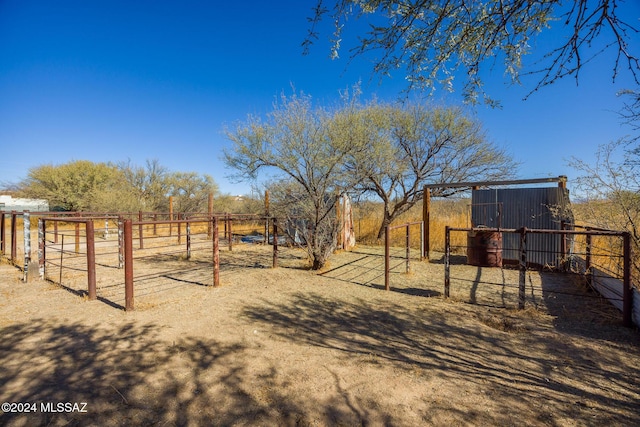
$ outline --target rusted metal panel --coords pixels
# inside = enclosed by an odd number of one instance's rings
[[[525,227],[529,229],[537,229],[560,230],[563,222],[573,224],[573,216],[569,199],[568,189],[557,187],[545,188],[521,188],[474,190],[472,196],[471,218],[474,227],[484,226],[489,227],[515,229]],[[562,236],[556,235],[535,234],[528,237],[528,261],[533,264],[558,267],[562,266],[565,258],[562,253]],[[519,262],[519,236],[511,234],[504,235],[502,256],[504,261]],[[565,247],[571,247],[570,242]]]

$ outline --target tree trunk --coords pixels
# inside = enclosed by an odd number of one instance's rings
[[[391,215],[390,215],[385,206],[384,213],[384,217],[381,225],[378,232],[377,239],[382,239],[384,236],[386,227],[391,223],[392,219]]]

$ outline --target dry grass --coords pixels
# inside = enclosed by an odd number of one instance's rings
[[[431,204],[430,224],[430,249],[437,251],[444,251],[445,241],[445,226],[456,227],[470,227],[469,200],[465,199],[442,200],[433,200]],[[383,245],[382,241],[377,239],[377,233],[383,218],[383,206],[379,203],[367,202],[354,207],[354,220],[358,242],[365,244]],[[397,225],[414,222],[422,221],[422,203],[420,202],[393,222],[392,225]],[[391,234],[391,246],[404,246],[405,229],[394,229]],[[461,233],[451,233],[451,244],[455,247],[466,247],[466,236]],[[411,226],[410,231],[410,239],[412,248],[418,248],[420,243],[419,226]]]

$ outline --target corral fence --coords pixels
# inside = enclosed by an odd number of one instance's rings
[[[577,274],[583,276],[587,284],[621,311],[624,325],[630,327],[634,322],[640,326],[640,291],[632,283],[632,269],[631,236],[628,232],[573,226],[569,229],[554,230],[521,228],[517,229],[510,229],[479,227],[473,228],[458,228],[446,226],[445,230],[444,281],[444,296],[449,298],[453,282],[460,285],[469,280],[455,275],[453,261],[457,255],[466,255],[466,262],[472,265],[509,268],[510,265],[519,270],[519,278],[517,288],[517,305],[519,309],[525,308],[526,294],[526,274],[528,269],[535,269]],[[547,245],[538,244],[536,236],[551,235],[559,236],[559,248],[551,248]],[[455,246],[451,244],[451,233],[467,233],[467,246]],[[544,265],[540,265],[530,260],[546,259],[555,259]],[[503,241],[518,242],[518,247],[502,246]],[[487,282],[480,283],[484,286],[500,285],[505,287],[504,283]],[[512,239],[502,239],[502,235],[510,235]],[[477,236],[484,236],[478,245]],[[541,257],[543,251],[545,256]]]
[[[385,248],[384,263],[384,274],[385,290],[390,290],[390,272],[395,267],[391,265],[392,252],[392,248],[396,248],[395,252],[398,252],[398,246],[401,252],[394,257],[404,259],[406,273],[411,273],[411,252],[412,242],[418,241],[419,245],[417,249],[419,250],[418,255],[419,260],[424,259],[424,222],[418,221],[391,226],[387,225],[385,228],[385,238],[384,242]],[[403,230],[402,236],[393,236],[393,230]]]
[[[211,279],[207,285],[219,286],[220,259],[219,254],[221,241],[232,252],[234,242],[249,236],[251,243],[263,242],[273,246],[272,267],[278,267],[278,243],[282,241],[278,234],[278,222],[276,218],[258,215],[187,213],[174,214],[141,212],[118,214],[39,212],[35,213],[14,211],[9,214],[0,213],[0,256],[24,271],[24,282],[35,276],[57,284],[91,300],[99,299],[96,283],[101,275],[113,277],[113,270],[124,270],[124,282],[116,281],[112,286],[120,289],[124,283],[124,308],[131,311],[134,307],[133,292],[134,264],[150,260],[149,264],[160,264],[171,257],[189,261],[194,254],[206,254],[199,262],[210,265]],[[266,230],[265,236],[261,235],[254,230]],[[32,227],[37,218],[37,233]],[[37,247],[37,257],[32,256]]]

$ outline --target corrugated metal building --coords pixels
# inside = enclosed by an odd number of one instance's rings
[[[37,212],[42,212],[49,211],[49,205],[47,200],[41,199],[14,198],[9,195],[0,195],[0,211],[8,212],[15,211],[20,212],[24,211]]]
[[[563,221],[567,224],[573,224],[573,216],[569,196],[569,191],[565,188],[557,186],[541,188],[515,188],[472,190],[471,220],[474,227],[479,227],[483,226],[495,228],[516,229],[523,227],[538,229],[560,230]],[[542,266],[548,265],[557,267],[561,266],[561,235],[531,234],[527,236],[527,256],[530,263]],[[508,262],[519,262],[519,235],[514,233],[504,233],[502,259]]]

